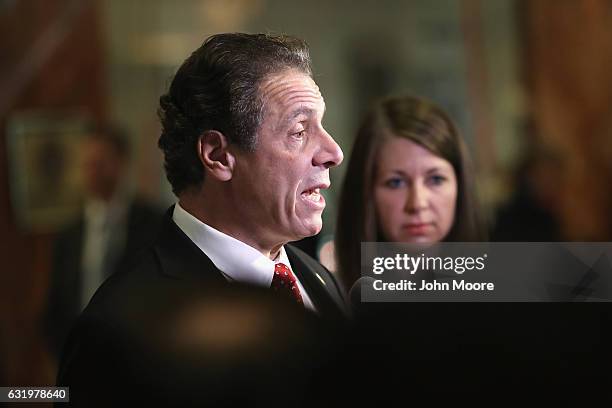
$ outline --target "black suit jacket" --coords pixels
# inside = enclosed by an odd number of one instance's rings
[[[176,225],[172,219],[173,206],[165,216],[160,238],[149,257],[155,259],[157,265],[142,278],[148,281],[171,278],[203,281],[202,280],[212,281],[219,284],[227,283],[221,272],[212,262]],[[301,250],[291,245],[286,245],[285,248],[294,273],[299,279],[312,301],[320,315],[326,318],[338,318],[346,314],[344,294],[334,276],[318,262]]]
[[[133,360],[134,355],[142,355],[142,344],[149,342],[147,336],[155,337],[152,333],[156,331],[168,310],[174,308],[193,287],[203,288],[202,293],[214,294],[217,288],[224,290],[241,287],[234,283],[230,284],[212,262],[178,227],[172,219],[173,206],[167,212],[156,244],[142,255],[138,261],[128,270],[117,273],[109,278],[96,293],[76,324],[64,349],[58,375],[58,384],[71,387],[71,397],[79,406],[79,401],[91,402],[87,395],[100,390],[96,386],[121,372],[132,369],[140,370],[141,363]],[[287,245],[286,250],[294,272],[307,292],[317,310],[317,314],[326,321],[343,321],[346,314],[344,295],[334,276],[316,261],[297,248]],[[151,358],[155,359],[155,352],[151,351]],[[135,376],[125,381],[131,381]]]
[[[50,349],[57,357],[72,326],[75,322],[81,311],[82,258],[85,222],[83,217],[79,217],[76,221],[68,226],[60,233],[55,241],[47,302],[43,318],[43,328]],[[116,248],[110,261],[106,277],[115,272],[126,268],[134,257],[153,243],[161,224],[162,212],[148,203],[136,200],[130,203],[127,214],[125,229],[125,241],[122,248]]]

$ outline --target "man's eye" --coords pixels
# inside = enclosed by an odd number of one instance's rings
[[[431,185],[438,186],[444,183],[447,179],[445,176],[439,175],[433,175],[428,178],[428,181]]]
[[[385,186],[390,187],[388,188],[396,189],[405,186],[405,181],[401,178],[395,177],[389,179],[385,182]]]
[[[303,139],[305,136],[306,131],[304,130],[302,130],[298,132],[292,134],[292,136],[298,139]]]

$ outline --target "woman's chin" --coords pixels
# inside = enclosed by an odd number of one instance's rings
[[[429,236],[425,235],[420,235],[416,236],[412,235],[405,235],[399,237],[398,241],[401,242],[409,244],[428,245],[432,245],[436,243],[437,241],[433,238]]]

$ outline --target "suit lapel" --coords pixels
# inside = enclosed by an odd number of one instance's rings
[[[316,265],[316,261],[307,262],[306,255],[301,254],[294,248],[288,245],[285,247],[294,272],[308,293],[316,308],[322,316],[339,317],[345,316],[346,312],[343,299],[334,280],[323,267]]]
[[[172,219],[174,205],[165,214],[158,243],[154,249],[160,262],[161,270],[163,274],[174,279],[185,279],[206,280],[216,284],[228,284],[223,274],[201,250],[180,229]],[[290,246],[285,246],[287,254],[295,273],[309,295],[316,308],[322,316],[331,317],[343,317],[346,313],[343,298],[335,281],[325,269],[313,260]]]

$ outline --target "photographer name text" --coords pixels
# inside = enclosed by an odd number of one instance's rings
[[[495,287],[494,283],[490,282],[469,282],[462,279],[462,280],[453,279],[451,282],[434,280],[431,281],[421,280],[420,285],[414,281],[404,279],[396,282],[385,282],[381,280],[375,280],[372,284],[374,290],[379,291],[428,291],[432,292],[437,291],[494,291]]]

